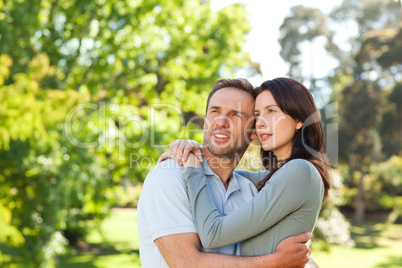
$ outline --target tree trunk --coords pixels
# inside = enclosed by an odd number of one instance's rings
[[[354,214],[353,221],[357,224],[363,224],[365,221],[365,209],[366,205],[365,200],[364,178],[364,174],[362,165],[360,168],[360,176],[358,188],[358,193],[356,206]]]

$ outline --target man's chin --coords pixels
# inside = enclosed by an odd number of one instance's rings
[[[221,158],[232,158],[236,157],[236,156],[239,152],[236,150],[231,149],[233,148],[223,148],[209,147],[208,150],[214,155]]]

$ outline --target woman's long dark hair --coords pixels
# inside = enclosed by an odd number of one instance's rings
[[[323,131],[319,113],[315,105],[312,95],[304,85],[292,79],[283,77],[266,81],[254,90],[256,98],[261,93],[266,90],[270,91],[280,109],[295,120],[303,122],[303,127],[297,130],[293,138],[291,155],[283,162],[281,166],[286,163],[294,159],[304,159],[312,163],[318,169],[323,181],[325,190],[324,197],[324,201],[328,196],[328,192],[331,186],[330,175],[330,167],[329,162],[324,152],[323,146],[324,142]],[[262,163],[265,168],[271,170],[270,174],[259,183],[258,190],[260,190],[279,168],[277,159],[275,155],[272,151],[265,151],[261,148]]]

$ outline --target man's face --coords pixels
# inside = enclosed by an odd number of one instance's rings
[[[213,154],[219,157],[232,158],[239,154],[244,152],[248,146],[250,139],[250,130],[254,122],[253,114],[254,106],[254,98],[248,93],[235,88],[223,88],[219,90],[211,97],[205,118],[204,129],[204,146]]]

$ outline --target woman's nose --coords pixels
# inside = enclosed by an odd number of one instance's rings
[[[266,128],[268,125],[269,124],[265,121],[267,121],[263,116],[259,116],[257,119],[256,124],[256,128]]]

